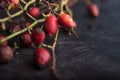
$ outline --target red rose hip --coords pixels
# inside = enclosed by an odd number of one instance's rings
[[[21,29],[22,28],[18,25],[13,25],[15,26],[11,26],[9,31],[10,33],[14,33],[20,31]]]
[[[10,3],[12,9],[14,9],[18,7],[20,2],[19,0],[8,0],[8,3]]]
[[[68,0],[67,4],[69,8],[70,7],[71,8],[77,1],[78,0]]]
[[[37,17],[38,16],[40,12],[38,7],[34,7],[30,9],[29,14],[33,17]]]
[[[30,22],[26,22],[25,25],[25,27],[27,27],[31,25],[31,23]]]
[[[28,32],[26,32],[22,34],[21,37],[22,44],[25,46],[31,46],[32,45],[32,41],[31,36]]]
[[[60,14],[58,21],[60,25],[66,28],[73,28],[71,27],[76,28],[76,23],[71,16],[65,13],[61,13],[63,14]]]
[[[99,9],[97,5],[95,4],[89,4],[88,7],[88,9],[91,15],[95,17],[98,17],[99,15]]]
[[[36,29],[34,29],[32,33],[32,39],[34,43],[39,45],[40,44],[44,42],[45,38],[45,32],[38,28]]]
[[[6,41],[0,44],[2,46],[7,46],[8,42]],[[5,36],[1,34],[0,35],[0,40],[4,38],[5,38]]]
[[[11,61],[13,57],[13,53],[12,49],[8,46],[1,46],[0,49],[0,63],[7,63]]]
[[[46,32],[50,35],[55,35],[58,29],[58,24],[57,19],[55,15],[51,15],[47,17],[45,23],[45,28]]]
[[[42,68],[47,65],[48,65],[48,64],[50,61],[50,54],[47,49],[43,48],[39,48],[35,50],[37,51],[34,52],[34,60],[36,64],[38,67]]]

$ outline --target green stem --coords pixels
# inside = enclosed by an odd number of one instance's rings
[[[55,36],[54,43],[53,42],[53,47],[54,49],[57,43],[58,36],[59,32],[59,30],[58,30]]]
[[[44,47],[46,47],[52,49],[52,46],[44,44],[45,43],[40,44]]]
[[[36,25],[37,23],[45,21],[45,19],[41,19],[41,20],[33,22],[31,25],[26,28],[23,29],[19,31],[8,36],[7,37],[0,40],[0,44],[6,41],[7,40],[8,40],[19,35],[23,33],[29,29],[30,29]]]
[[[36,21],[36,19],[30,15],[30,14],[26,12],[26,13],[32,20]]]
[[[25,9],[26,11],[29,6],[30,5],[34,3],[35,1],[36,0],[31,0],[25,5],[24,10],[21,10],[17,12],[14,14],[12,14],[12,15],[2,19],[0,19],[0,22],[5,22],[12,18],[16,17],[17,16],[18,16],[24,12]]]
[[[69,0],[61,0],[60,9],[61,13],[63,12],[63,8],[66,4],[67,6],[67,4]]]
[[[5,10],[6,12],[9,17],[11,16],[10,12],[6,9]]]
[[[1,26],[3,30],[6,30],[6,25],[3,21],[2,24],[2,26]]]
[[[69,5],[65,5],[66,10],[71,17],[73,17],[73,13],[72,10],[67,6]]]
[[[25,4],[26,4],[28,3],[23,0],[20,1],[23,2]]]
[[[0,18],[0,22],[5,22],[12,18],[17,16],[21,14],[22,12],[23,14],[23,10],[20,11],[8,17],[1,19]]]
[[[60,9],[61,14],[63,11],[63,6],[62,1],[64,0],[61,0]]]
[[[24,8],[24,10],[28,10],[27,9],[29,5],[34,3],[36,1],[34,0],[30,0],[26,5]]]

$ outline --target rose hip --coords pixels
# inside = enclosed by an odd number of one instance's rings
[[[42,68],[47,65],[48,65],[48,64],[50,61],[50,54],[47,49],[43,48],[38,48],[34,53],[34,60],[37,66],[41,68]]]
[[[30,26],[31,23],[30,22],[26,22],[25,24],[25,28],[26,27]]]
[[[13,57],[13,53],[12,49],[8,46],[0,46],[0,63],[7,63],[11,61]]]
[[[36,30],[35,28],[32,32],[32,39],[35,44],[40,44],[44,42],[45,38],[45,32],[38,28]]]
[[[38,7],[34,7],[30,9],[29,14],[33,17],[37,17],[38,16],[40,12]]]
[[[31,36],[28,32],[26,32],[22,34],[21,37],[22,44],[25,46],[31,46],[32,45],[32,41]]]
[[[15,25],[10,27],[10,31],[8,32],[13,33],[17,32],[22,29],[21,28],[19,25]]]
[[[7,46],[8,42],[6,41],[0,44],[2,46]],[[4,38],[5,38],[5,36],[1,34],[0,35],[0,40]]]
[[[67,2],[68,7],[70,7],[70,8],[78,1],[76,0],[68,0],[68,4]]]
[[[12,9],[14,9],[18,7],[20,2],[19,0],[8,0],[8,3],[10,3]]]
[[[99,15],[99,9],[97,5],[95,4],[89,4],[88,7],[88,9],[90,13],[93,17],[98,17]]]
[[[46,32],[50,35],[55,35],[58,29],[58,24],[57,19],[55,15],[51,15],[47,17],[45,23],[45,28]]]
[[[72,28],[70,27],[76,28],[76,23],[71,16],[65,13],[61,13],[63,14],[60,14],[58,21],[58,23],[62,26],[66,28]]]

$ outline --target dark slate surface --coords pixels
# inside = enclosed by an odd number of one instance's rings
[[[73,37],[70,37],[64,34],[60,34],[59,40],[58,43],[56,50],[57,60],[57,71],[60,77],[60,80],[120,80],[120,30],[120,0],[94,0],[94,1],[100,8],[100,17],[97,19],[93,19],[87,12],[86,8],[86,4],[78,2],[75,6],[73,6],[74,15],[74,19],[76,20],[78,25],[77,32],[79,36],[79,38],[77,39]],[[14,55],[14,58],[12,62],[8,64],[4,65],[0,65],[0,80],[54,80],[50,71],[49,68],[47,68],[43,70],[36,70],[32,64],[32,55],[35,49],[33,48],[22,48],[17,51],[19,53],[18,55]],[[91,27],[92,25],[92,29],[90,29]]]

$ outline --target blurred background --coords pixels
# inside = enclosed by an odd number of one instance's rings
[[[94,18],[89,14],[87,9],[87,5],[83,0],[79,0],[76,4],[72,6],[73,14],[74,19],[77,23],[78,28],[76,30],[79,37],[80,38],[71,37],[62,33],[60,34],[56,50],[57,62],[57,66],[56,66],[58,74],[59,74],[60,80],[120,80],[120,35],[120,6],[120,0],[92,0],[92,3],[97,4],[100,10],[100,14],[98,18]],[[16,51],[20,54],[18,55],[14,55],[14,58],[12,62],[6,65],[0,65],[0,80],[39,80],[54,80],[54,78],[48,67],[47,68],[43,70],[36,70],[32,64],[32,56],[34,50],[36,50],[32,47],[29,48],[21,48]]]

